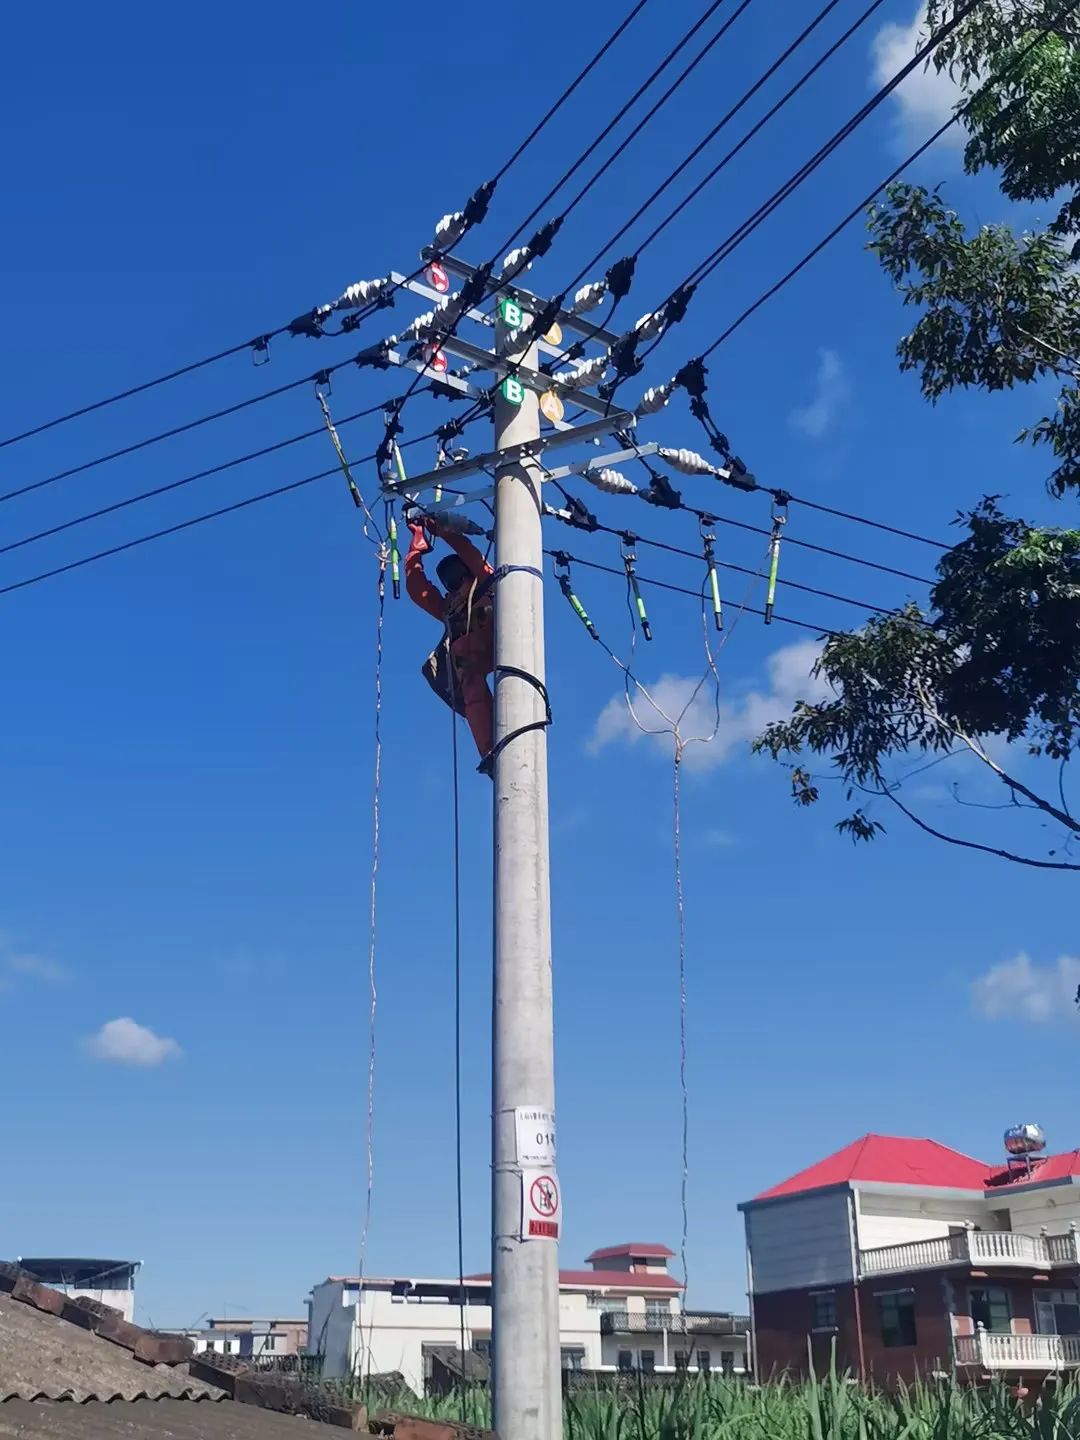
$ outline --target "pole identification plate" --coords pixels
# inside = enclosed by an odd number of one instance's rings
[[[524,1169],[521,1176],[522,1194],[522,1211],[521,1240],[559,1240],[562,1220],[561,1199],[558,1178],[553,1168],[542,1169]]]
[[[520,1166],[553,1167],[556,1160],[556,1133],[554,1112],[543,1108],[520,1106],[515,1108],[516,1159]]]

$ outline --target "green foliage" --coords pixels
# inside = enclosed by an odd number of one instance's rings
[[[798,1382],[781,1379],[760,1386],[718,1376],[690,1376],[673,1386],[618,1389],[599,1382],[594,1389],[567,1393],[564,1408],[564,1432],[568,1440],[1075,1440],[1080,1424],[1080,1392],[1073,1381],[1046,1388],[1034,1401],[1020,1403],[1003,1384],[983,1388],[961,1387],[950,1381],[924,1381],[888,1392],[862,1386],[832,1365],[825,1375]],[[459,1396],[418,1401],[406,1396],[393,1409],[452,1421],[460,1416]],[[469,1412],[470,1424],[491,1424],[487,1392],[476,1391]]]
[[[808,754],[827,757],[854,810],[838,822],[838,830],[856,841],[872,839],[885,830],[880,820],[868,814],[860,795],[896,797],[895,762],[911,754],[938,757],[966,747],[984,757],[980,737],[1024,738],[1030,751],[1064,763],[1080,745],[1080,531],[1035,527],[1003,515],[990,497],[966,517],[968,536],[941,559],[929,614],[914,605],[871,620],[862,630],[834,635],[825,644],[814,671],[827,680],[832,696],[816,703],[799,702],[788,719],[771,724],[755,743],[755,749],[791,765],[793,799],[803,807],[819,801],[821,790],[801,758]],[[987,759],[1012,799],[1040,809],[1074,834],[1080,831],[1064,805],[1042,797]]]

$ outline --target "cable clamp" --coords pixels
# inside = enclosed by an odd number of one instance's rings
[[[269,363],[271,358],[270,353],[270,338],[269,334],[258,337],[251,342],[252,360],[254,365],[258,367]]]

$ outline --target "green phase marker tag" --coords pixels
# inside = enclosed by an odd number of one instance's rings
[[[513,405],[520,405],[524,398],[525,390],[521,382],[515,376],[507,376],[502,383],[501,390],[504,399]]]
[[[511,299],[504,299],[500,302],[499,309],[500,318],[505,325],[511,329],[520,329],[524,322],[525,317],[521,306]]]

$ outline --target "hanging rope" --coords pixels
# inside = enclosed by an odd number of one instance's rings
[[[456,1184],[459,1333],[459,1347],[461,1358],[460,1395],[460,1417],[463,1424],[467,1422],[466,1379],[466,1307],[464,1273],[462,1113],[462,992],[461,901],[460,788],[457,708],[451,706],[453,825],[454,945],[454,1094],[455,1116],[455,1180]],[[451,663],[451,685],[456,686],[456,675]]]
[[[354,504],[364,514],[363,531],[366,538],[375,543],[368,531],[369,523],[378,541],[382,539],[381,531],[371,511],[367,505],[355,481],[336,428],[323,390],[317,384],[315,394],[323,415],[325,425],[336,454]]]
[[[361,1229],[358,1280],[357,1321],[362,1300],[366,1251],[372,1211],[374,1176],[374,1098],[375,1094],[377,993],[376,964],[378,877],[380,856],[380,815],[382,748],[381,728],[383,640],[385,610],[386,570],[390,555],[384,541],[378,551],[377,607],[374,688],[374,753],[372,821],[372,860],[370,874],[370,931],[368,965],[369,1014],[369,1042],[365,1144],[367,1169],[365,1202]],[[366,1352],[370,1372],[370,1335]],[[362,1346],[363,1333],[359,1326]]]
[[[677,920],[677,971],[679,985],[679,1080],[681,1094],[680,1258],[683,1272],[684,1295],[689,1284],[688,1261],[689,1089],[687,1071],[687,990],[685,895],[682,874],[681,767],[686,750],[693,743],[710,744],[718,735],[721,723],[721,679],[710,642],[708,616],[712,600],[715,571],[710,572],[708,551],[704,555],[706,570],[702,585],[702,636],[707,668],[677,715],[669,715],[632,670],[639,626],[648,622],[639,610],[640,590],[634,573],[632,547],[629,565],[624,554],[627,605],[631,618],[630,664],[624,663],[603,640],[573,588],[567,552],[555,552],[556,575],[562,594],[593,640],[596,640],[624,675],[624,697],[631,720],[639,731],[650,736],[671,735],[673,740],[672,803],[673,803],[673,874]],[[714,720],[708,736],[683,736],[682,725],[711,675],[714,691]],[[728,643],[751,599],[753,587],[761,578],[772,548],[763,556],[737,610],[732,624],[719,637],[717,652]],[[634,708],[631,686],[643,697],[664,723],[659,729],[644,724]]]

